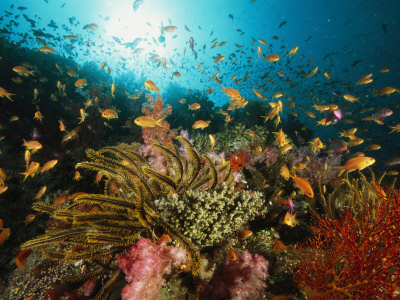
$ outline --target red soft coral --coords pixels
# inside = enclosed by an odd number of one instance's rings
[[[126,254],[119,257],[120,269],[126,274],[125,278],[128,283],[122,290],[122,300],[130,300],[141,299],[139,300],[155,299],[158,295],[161,288],[165,282],[163,275],[172,273],[172,269],[188,262],[185,250],[182,248],[166,246],[167,240],[162,238],[155,244],[149,239],[142,238],[132,247],[128,250]]]

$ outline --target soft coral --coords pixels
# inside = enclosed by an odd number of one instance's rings
[[[150,239],[141,238],[134,246],[129,249],[125,255],[119,257],[120,269],[126,274],[125,278],[128,283],[122,290],[122,299],[127,300],[142,299],[140,300],[155,299],[164,283],[163,275],[172,273],[172,267],[177,267],[186,263],[187,259],[186,253],[183,248],[173,247],[166,246],[167,241],[164,237],[154,244]]]

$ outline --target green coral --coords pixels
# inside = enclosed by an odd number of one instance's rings
[[[156,206],[161,213],[161,216],[199,247],[211,246],[225,240],[234,234],[243,227],[243,225],[252,220],[261,213],[264,201],[262,193],[249,191],[235,192],[233,186],[223,183],[212,192],[197,190],[190,190],[180,197],[176,194],[171,195],[164,199],[160,199],[155,201]]]
[[[215,134],[214,135],[216,142],[214,149],[215,153],[228,152],[233,152],[236,150],[243,150],[250,151],[251,149],[250,145],[253,143],[257,143],[262,145],[266,145],[269,132],[265,127],[259,126],[254,126],[250,128],[246,128],[243,124],[239,124],[234,127],[228,129],[224,132],[220,132]],[[196,149],[200,153],[205,153],[209,152],[211,147],[209,137],[202,133],[197,133],[192,136]],[[254,132],[253,138],[251,132]]]

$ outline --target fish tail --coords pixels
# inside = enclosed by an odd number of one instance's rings
[[[164,117],[162,118],[158,120],[157,120],[155,124],[157,125],[155,126],[162,127],[166,127],[166,126],[161,124],[161,122],[166,118]]]
[[[337,166],[333,168],[340,170],[337,176],[339,177],[340,176],[347,170],[345,169],[341,166]]]

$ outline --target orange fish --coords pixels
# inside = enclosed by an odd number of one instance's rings
[[[313,68],[309,73],[304,76],[308,78],[309,78],[315,75],[318,70],[318,66],[317,66]]]
[[[198,103],[196,102],[194,103],[188,107],[190,110],[197,110],[201,108],[201,105]]]
[[[362,156],[364,157],[357,157],[349,159],[343,166],[335,167],[340,170],[339,177],[344,171],[348,170],[350,172],[351,172],[355,170],[362,170],[367,167],[375,163],[375,159],[368,157]]]
[[[27,150],[31,150],[33,154],[34,153],[38,151],[38,150],[42,149],[42,144],[35,140],[29,141],[22,140],[24,141],[23,146],[25,146]]]
[[[58,162],[58,160],[51,160],[47,162],[46,162],[42,168],[41,169],[41,174],[42,174],[47,171],[53,168]]]
[[[47,186],[42,186],[39,191],[38,191],[34,197],[35,200],[37,200],[42,197],[45,193],[47,189]]]
[[[312,198],[314,197],[314,193],[312,188],[309,182],[305,179],[300,177],[294,176],[293,178],[295,182],[299,188],[307,197]]]
[[[352,95],[348,94],[344,94],[343,97],[346,100],[350,102],[359,102],[359,98],[356,97]]]
[[[28,214],[25,219],[24,223],[26,224],[24,225],[27,225],[35,220],[36,216],[35,214]]]
[[[256,96],[262,100],[267,100],[267,98],[261,94],[262,93],[257,90],[258,89],[253,88],[252,89]]]
[[[27,177],[32,176],[30,177],[34,177],[34,176],[38,170],[40,166],[41,165],[37,162],[31,162],[29,166],[26,171],[27,172],[21,173],[21,174],[25,176],[23,181],[25,181]]]
[[[279,61],[280,57],[278,55],[274,54],[271,54],[269,55],[265,57],[264,56],[264,60],[268,61],[269,62],[275,62]]]
[[[246,239],[252,235],[254,233],[250,230],[241,230],[237,232],[237,234],[239,238],[244,240],[245,239]]]
[[[0,229],[1,230],[0,237],[0,246],[4,244],[4,243],[9,237],[11,233],[11,232],[10,228],[3,228],[5,229]]]
[[[150,80],[146,80],[144,83],[145,87],[149,89],[150,90],[157,92],[161,91],[160,90],[154,82]]]
[[[226,259],[230,261],[236,261],[237,259],[237,257],[233,249],[231,248],[229,248]]]
[[[44,46],[40,48],[39,47],[39,51],[46,53],[52,53],[56,52],[52,47],[48,46]]]
[[[16,94],[8,93],[4,88],[0,87],[0,96],[1,98],[5,97],[11,101],[12,101],[14,100],[10,97]]]
[[[30,249],[23,249],[25,250],[21,250],[17,253],[16,260],[16,264],[19,269],[23,269],[25,268],[25,264],[28,257],[31,254],[32,250]],[[26,297],[24,300],[27,299]],[[28,298],[33,298],[31,297],[30,297]]]
[[[139,126],[145,128],[164,127],[166,126],[164,125],[162,125],[162,121],[165,119],[163,118],[156,120],[151,117],[147,116],[140,116],[134,120],[134,123]]]
[[[206,121],[201,120],[197,120],[192,126],[193,129],[199,129],[203,130],[204,128],[208,127],[211,122],[210,120]]]
[[[81,179],[81,175],[79,171],[76,171],[74,175],[74,179],[75,181],[79,181]]]
[[[290,176],[290,172],[287,166],[285,164],[281,169],[280,175],[281,173],[281,175],[286,181],[289,180]]]
[[[23,66],[17,66],[12,69],[12,70],[18,74],[22,76],[26,76],[26,77],[30,75],[34,75],[34,71],[31,71],[26,68]]]
[[[74,86],[75,84],[75,87],[82,87],[87,85],[87,81],[84,79],[79,79],[75,82]]]
[[[106,110],[102,111],[102,117],[108,120],[111,119],[119,118],[118,117],[118,115],[116,111],[112,109],[104,109]]]
[[[37,111],[36,111],[34,115],[34,119],[39,120],[41,123],[43,119],[43,116],[39,110]]]
[[[59,120],[59,127],[60,131],[63,131],[61,132],[65,131],[65,126],[62,120]]]
[[[295,214],[291,214],[290,212],[286,212],[285,217],[284,215],[283,223],[291,227],[294,227],[298,225],[299,224],[297,218],[296,220]]]
[[[60,208],[68,199],[68,195],[64,194],[65,195],[61,195],[57,197],[53,203],[53,206],[57,208]]]
[[[0,185],[0,195],[7,191],[8,190],[8,186],[2,185]]]

